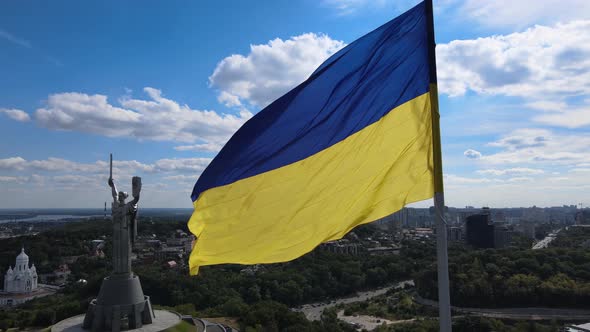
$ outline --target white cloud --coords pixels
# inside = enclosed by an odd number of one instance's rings
[[[466,0],[463,4],[461,10],[457,12],[463,17],[465,13],[469,17],[483,24],[496,27],[525,27],[532,24],[545,23],[554,23],[586,18],[590,17],[590,2],[586,0],[520,0],[516,1],[512,0]]]
[[[590,162],[590,137],[586,135],[570,134],[559,134],[549,130],[531,129],[519,129],[487,145],[500,148],[498,152],[482,155],[478,162],[485,164],[513,164],[537,166],[543,165],[548,166],[567,166],[576,167],[576,165],[585,164]]]
[[[445,20],[458,19],[465,20],[466,18],[486,26],[496,28],[508,27],[513,29],[527,27],[533,24],[551,24],[590,17],[590,3],[586,0],[492,0],[434,0],[435,20],[443,13],[453,12],[450,17],[446,16],[440,18]],[[364,9],[377,9],[381,10],[393,7],[401,12],[407,10],[420,1],[416,0],[323,0],[322,5],[334,8],[341,15],[352,14]]]
[[[93,185],[97,186],[100,178],[96,176],[73,175],[60,175],[56,176],[53,176],[52,179],[59,184],[63,184],[75,186],[86,185]]]
[[[467,205],[478,206],[506,207],[539,206],[560,206],[564,204],[568,205],[577,203],[579,197],[585,197],[585,193],[590,189],[590,182],[577,178],[575,179],[548,179],[540,181],[534,181],[528,182],[524,185],[518,182],[482,183],[474,185],[469,184],[446,186],[445,198],[449,206],[463,206]]]
[[[4,195],[0,203],[0,207],[23,207],[24,203],[19,201],[19,197],[39,198],[46,197],[46,199],[39,203],[39,207],[49,207],[53,206],[68,207],[89,207],[111,199],[110,190],[107,185],[108,171],[108,162],[102,160],[87,163],[59,158],[49,158],[41,160],[32,160],[28,161],[20,157],[0,159],[0,164],[8,173],[0,173],[0,186],[4,192],[19,192],[18,196]],[[201,173],[212,160],[208,158],[166,158],[148,162],[141,162],[134,160],[114,160],[113,175],[118,190],[131,191],[131,176],[143,176],[143,184],[142,205],[156,207],[191,207],[190,192]]]
[[[18,176],[0,176],[0,184],[1,182],[8,183],[12,183],[21,185],[27,183],[36,185],[43,184],[45,177],[41,176],[37,174],[33,174],[29,176],[20,175]]]
[[[513,177],[508,179],[507,182],[526,182],[533,181],[534,179],[530,177]]]
[[[453,174],[444,174],[444,183],[451,186],[459,184],[479,184],[484,183],[499,182],[503,180],[484,178],[475,178],[465,177]]]
[[[540,169],[536,169],[528,168],[516,167],[518,168],[498,169],[491,169],[477,170],[476,172],[480,174],[489,175],[499,176],[508,175],[522,175],[526,174],[531,175],[536,175],[543,174],[544,170]]]
[[[440,91],[452,97],[464,95],[469,91],[484,95],[496,95],[522,98],[524,107],[540,112],[532,117],[533,121],[555,127],[578,128],[590,125],[590,61],[590,20],[570,22],[549,27],[537,25],[523,32],[480,38],[473,40],[457,40],[437,46],[438,75]]]
[[[492,179],[482,180],[475,178],[466,178],[459,177],[459,179],[445,178],[445,198],[450,206],[479,205],[497,207],[540,206],[560,206],[564,204],[577,204],[582,197],[587,197],[587,193],[590,188],[590,178],[587,173],[577,173],[573,172],[566,177],[538,177],[534,178],[518,177],[505,180]]]
[[[155,166],[158,170],[165,171],[181,171],[200,172],[204,170],[211,161],[211,158],[188,158],[180,159],[173,158],[175,159],[161,159],[155,162]]]
[[[211,86],[220,90],[219,101],[235,105],[239,102],[245,102],[258,107],[264,107],[303,81],[325,60],[346,45],[341,41],[333,40],[329,36],[320,34],[307,33],[284,40],[277,38],[264,44],[250,46],[250,53],[246,55],[234,54],[222,60],[217,66],[209,79]]]
[[[209,143],[198,144],[194,145],[186,145],[178,146],[174,147],[175,150],[180,151],[186,151],[207,152],[216,152],[220,151],[223,146],[222,144],[209,142]]]
[[[0,169],[18,170],[22,170],[26,165],[26,160],[20,157],[9,157],[11,158],[0,159]]]
[[[121,170],[139,171],[146,172],[154,172],[155,168],[154,165],[142,163],[135,160],[113,160],[113,168]],[[97,161],[97,163],[103,170],[108,166],[106,161]]]
[[[23,170],[27,168],[34,170],[49,172],[77,173],[94,174],[107,174],[109,170],[109,164],[105,161],[100,160],[93,163],[82,163],[60,158],[50,157],[44,160],[36,160],[28,161],[20,157],[11,157],[13,158],[0,159],[0,169],[19,170]],[[191,172],[197,175],[210,163],[211,158],[175,158],[171,159],[160,159],[150,164],[139,162],[135,160],[113,160],[113,173],[116,174],[147,173]]]
[[[34,160],[27,162],[27,166],[37,170],[52,172],[72,172],[95,173],[106,173],[109,169],[109,164],[105,161],[97,161],[93,163],[81,163],[59,158],[50,157],[44,160]],[[124,173],[124,174],[141,171],[142,172],[153,172],[155,169],[154,165],[145,164],[134,160],[123,161],[121,160],[113,160],[113,172],[118,173]]]
[[[360,8],[365,7],[372,2],[371,1],[361,0],[324,0],[323,3],[328,6],[332,7],[337,10],[340,15],[345,15],[352,14]]]
[[[467,149],[469,150],[464,151],[464,156],[470,159],[480,159],[482,156],[481,152],[471,149]]]
[[[92,164],[87,164],[75,162],[68,160],[57,158],[51,157],[45,160],[34,160],[29,162],[27,165],[38,170],[48,171],[53,172],[59,171],[66,172],[91,172],[93,173],[108,170],[108,166],[104,167],[100,167],[98,163]]]
[[[447,44],[437,44],[438,75],[441,92],[454,96],[463,95],[469,90],[484,94],[526,97],[533,97],[543,100],[553,97],[576,96],[590,94],[590,33],[590,21],[576,21],[563,24],[558,24],[552,27],[536,26],[523,32],[480,38],[473,40],[455,40]]]
[[[567,107],[567,103],[563,102],[564,101],[546,100],[538,100],[536,101],[527,103],[526,106],[530,108],[539,110],[544,111],[557,111],[562,110]]]
[[[175,187],[181,187],[187,189],[192,189],[197,181],[199,176],[197,175],[189,175],[179,174],[181,175],[166,176],[162,178],[164,181],[169,182],[173,182]]]
[[[159,90],[147,87],[144,90],[151,99],[145,100],[124,98],[119,101],[122,107],[112,106],[104,95],[89,95],[81,93],[62,93],[49,96],[46,107],[37,110],[35,116],[38,123],[42,126],[52,129],[77,131],[91,133],[113,137],[132,137],[138,139],[146,139],[164,141],[178,141],[191,143],[197,141],[220,143],[224,142],[248,119],[253,115],[244,110],[238,115],[225,114],[221,115],[213,111],[192,110],[188,105],[180,105],[174,101],[164,98]]]
[[[489,143],[489,146],[505,148],[512,151],[517,150],[528,148],[544,147],[552,134],[549,130],[533,129],[520,129],[515,131],[509,135],[504,137],[497,141]]]
[[[185,175],[181,174],[179,175],[167,176],[163,177],[164,180],[179,181],[185,181],[189,180],[195,183],[198,178],[198,176],[190,175]]]
[[[417,1],[402,1],[398,0],[394,1],[390,0],[322,0],[324,5],[335,9],[339,15],[347,15],[352,14],[356,12],[361,9],[382,9],[388,5],[397,3],[405,8],[410,9],[411,3],[415,3]]]
[[[590,125],[590,106],[586,107],[588,108],[582,109],[571,108],[568,110],[564,110],[560,113],[546,114],[539,115],[534,117],[533,120],[537,122],[549,125],[555,126],[559,126],[569,128],[575,128],[584,127]]]
[[[466,177],[453,174],[444,174],[444,180],[445,184],[451,187],[460,186],[465,186],[481,184],[498,184],[507,183],[524,182],[528,182],[534,179],[530,177],[515,177],[507,179],[494,178],[478,177]]]
[[[234,95],[231,94],[226,91],[222,91],[218,96],[218,101],[228,107],[233,107],[242,105],[238,96]]]
[[[41,108],[36,111],[36,118],[39,123],[44,126],[52,129],[71,130],[101,134],[108,136],[125,136],[130,135],[134,127],[139,126],[142,117],[139,113],[113,106],[107,102],[107,96],[101,95],[90,95],[72,92],[50,95],[47,101],[47,108]]]
[[[0,108],[0,113],[3,113],[10,118],[16,121],[23,122],[31,121],[30,120],[30,115],[25,112],[21,110],[15,109],[6,109]]]
[[[539,100],[525,104],[527,107],[538,110],[543,111],[542,113],[533,117],[533,120],[537,122],[553,126],[557,126],[569,128],[578,128],[590,125],[590,97],[577,105],[571,105],[564,101],[554,100]]]
[[[0,183],[5,182],[6,182],[22,183],[26,181],[26,177],[18,176],[0,176]]]
[[[41,175],[37,174],[33,174],[29,176],[29,182],[39,184],[43,184],[45,181],[45,177]]]
[[[320,2],[323,6],[333,8],[338,15],[342,16],[354,14],[361,11],[380,11],[390,13],[392,18],[408,10],[420,2],[420,0],[324,0]],[[435,17],[460,0],[438,0],[434,2]]]

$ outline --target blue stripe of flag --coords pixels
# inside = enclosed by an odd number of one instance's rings
[[[203,191],[263,173],[302,160],[339,142],[378,120],[394,108],[429,91],[427,28],[425,14],[425,4],[421,3],[403,14],[350,44],[328,59],[304,82],[266,107],[241,127],[227,143],[202,174],[195,185],[191,197],[194,202]]]

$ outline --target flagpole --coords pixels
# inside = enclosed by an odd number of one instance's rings
[[[437,258],[438,280],[439,325],[439,331],[444,332],[450,332],[452,329],[450,304],[449,283],[447,241],[447,226],[444,217],[444,208],[445,210],[442,170],[442,162],[440,126],[439,121],[440,116],[439,112],[436,67],[434,25],[432,0],[425,0],[428,31],[430,74],[430,97],[432,112],[433,150],[434,184],[435,188],[434,199],[435,215],[437,235]]]

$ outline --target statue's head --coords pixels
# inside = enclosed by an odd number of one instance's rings
[[[128,195],[126,192],[120,191],[118,194],[118,199],[120,203],[124,203],[125,199],[129,196]]]

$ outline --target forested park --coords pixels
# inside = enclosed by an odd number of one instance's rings
[[[202,268],[198,276],[190,277],[186,266],[170,269],[158,264],[135,264],[133,269],[140,276],[145,294],[149,294],[154,305],[198,317],[234,317],[242,330],[287,331],[354,331],[352,327],[337,319],[335,310],[326,310],[319,321],[309,322],[303,314],[289,310],[303,304],[329,300],[409,279],[415,280],[416,288],[406,290],[395,308],[400,318],[437,316],[435,311],[416,308],[411,299],[416,295],[436,301],[435,244],[433,240],[419,241],[404,241],[399,255],[371,256],[365,253],[354,256],[316,250],[298,259],[286,263],[263,265],[253,273],[243,273],[244,266],[236,265],[207,266]],[[590,307],[590,252],[581,246],[590,236],[590,229],[563,231],[549,249],[533,250],[518,246],[500,250],[474,250],[457,243],[449,248],[449,260],[452,304],[456,306],[519,307],[527,306],[558,307]],[[0,242],[0,262],[7,266],[14,257],[14,249],[26,243],[27,251],[41,271],[50,271],[59,265],[60,257],[82,255],[70,266],[72,273],[66,287],[56,295],[29,301],[15,310],[0,310],[0,328],[37,326],[45,327],[65,318],[85,312],[89,302],[98,292],[102,278],[110,272],[109,245],[107,238],[104,258],[87,257],[89,241],[109,233],[109,224],[102,221],[74,223],[32,236],[9,239]],[[529,325],[507,324],[501,329],[502,321],[470,318],[457,320],[457,330],[475,324],[490,327],[490,331],[529,331]],[[185,222],[173,222],[164,219],[143,223],[140,235],[167,234],[186,227]],[[394,331],[425,331],[436,330],[436,319],[422,319],[409,324],[396,325]],[[366,225],[354,230],[359,237],[370,237],[377,229],[372,225]],[[385,301],[382,310],[386,314],[389,301]],[[551,325],[539,325],[538,328],[547,328]]]
[[[462,247],[451,247],[449,251],[449,264],[451,299],[453,305],[468,307],[526,307],[530,306],[549,307],[569,307],[573,308],[590,307],[590,252],[585,244],[590,238],[590,228],[572,228],[561,232],[550,248],[539,250],[516,250],[512,248],[500,250],[489,249],[485,250],[468,250]],[[414,276],[418,292],[421,296],[431,299],[437,299],[436,267],[431,264]]]

